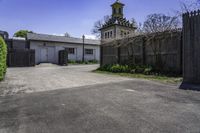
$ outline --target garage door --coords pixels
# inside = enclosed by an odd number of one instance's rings
[[[41,50],[40,56],[41,54],[40,59],[41,57],[40,62],[43,63],[55,63],[55,48],[53,47],[42,47]]]
[[[48,47],[48,62],[51,63],[55,63],[55,47]]]
[[[43,63],[48,62],[48,48],[43,48],[45,47],[41,48],[41,55],[40,58],[41,56],[40,62]]]

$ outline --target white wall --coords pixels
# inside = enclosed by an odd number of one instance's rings
[[[61,43],[51,42],[47,42],[31,41],[30,44],[30,49],[34,49],[35,51],[35,58],[36,64],[42,63],[41,62],[41,49],[43,48],[47,48],[48,50],[48,47],[54,48],[54,50],[49,51],[49,54],[51,54],[51,56],[48,56],[51,58],[49,62],[52,63],[58,64],[58,54],[60,50],[64,50],[66,48],[73,48],[75,49],[75,53],[73,54],[69,54],[68,57],[69,60],[80,61],[82,60],[83,50],[83,45],[81,44],[73,44]],[[85,60],[100,60],[100,46],[96,45],[89,45],[85,44],[85,49],[92,49],[94,50],[93,55],[89,55],[85,54]]]

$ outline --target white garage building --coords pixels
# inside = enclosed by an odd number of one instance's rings
[[[59,52],[60,50],[64,50],[67,49],[68,51],[68,59],[70,60],[77,61],[81,61],[83,56],[83,39],[79,38],[75,38],[62,36],[48,35],[44,34],[28,33],[27,38],[30,49],[34,49],[35,51],[35,62],[36,64],[43,63],[51,63],[58,64]],[[84,50],[85,54],[84,59],[87,61],[91,60],[95,60],[99,61],[100,59],[100,41],[98,40],[84,39],[84,45],[85,49]]]

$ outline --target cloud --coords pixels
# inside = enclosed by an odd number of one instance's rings
[[[88,39],[99,39],[94,35],[85,35],[85,38]]]
[[[97,40],[98,38],[94,35],[84,35],[85,37],[85,39],[93,39]],[[51,35],[58,36],[65,36],[65,34],[60,34],[54,33]],[[70,36],[73,37],[75,36]],[[82,38],[82,36],[80,37],[81,38]],[[79,38],[79,37],[78,37],[78,38]]]
[[[60,34],[54,33],[51,35],[60,36],[65,36],[65,34]]]

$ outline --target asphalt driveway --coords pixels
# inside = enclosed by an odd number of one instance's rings
[[[71,65],[70,70],[64,67],[63,70],[56,70],[66,74],[65,70],[74,75],[69,79],[78,81],[73,76],[80,71],[80,76],[84,78],[87,77],[98,77],[100,81],[91,80],[93,84],[81,84],[77,87],[69,87],[61,89],[52,89],[53,87],[46,87],[49,88],[36,91],[38,86],[34,85],[31,87],[37,87],[32,91],[35,93],[18,93],[18,95],[5,95],[0,96],[0,133],[200,133],[200,92],[192,91],[179,90],[178,86],[174,86],[145,80],[129,79],[113,76],[94,74],[89,72],[93,66],[76,66],[77,68]],[[50,70],[42,70],[44,75],[46,71],[50,72],[49,79],[50,79],[54,76]],[[43,66],[39,68],[30,68],[39,70],[45,68]],[[47,68],[53,70],[61,68],[54,67]],[[30,79],[24,79],[24,82],[32,80]],[[17,69],[13,69],[11,70],[17,73]],[[10,69],[8,77],[12,74]],[[54,86],[59,88],[61,87],[55,84]],[[43,80],[44,84],[49,82]],[[90,79],[83,79],[89,82]],[[57,79],[55,80],[59,81],[62,79]],[[18,70],[19,73],[23,71]]]

